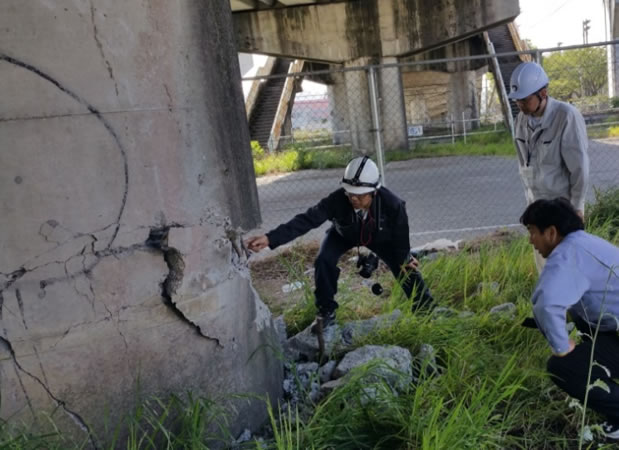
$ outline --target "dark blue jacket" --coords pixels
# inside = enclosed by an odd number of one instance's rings
[[[327,220],[332,221],[332,227],[346,240],[350,242],[352,246],[381,247],[385,248],[389,247],[401,261],[405,261],[410,251],[408,218],[404,201],[386,188],[382,187],[377,190],[365,220],[361,222],[345,194],[344,188],[336,190],[303,213],[297,215],[288,222],[279,226],[267,233],[270,248],[274,249],[295,239],[311,230],[320,226]]]

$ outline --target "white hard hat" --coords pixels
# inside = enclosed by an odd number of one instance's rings
[[[538,64],[533,62],[523,62],[515,68],[511,76],[510,83],[511,88],[508,96],[510,99],[517,100],[523,99],[532,94],[537,92],[544,87],[548,85],[549,81],[544,69]]]
[[[377,166],[370,158],[366,156],[357,157],[350,161],[346,168],[341,184],[345,191],[352,194],[363,194],[372,192],[380,187],[380,174]]]

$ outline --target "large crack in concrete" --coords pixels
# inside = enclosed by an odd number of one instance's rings
[[[9,352],[13,361],[15,367],[22,373],[28,376],[41,386],[49,396],[74,422],[81,429],[87,434],[90,443],[94,449],[98,449],[97,443],[95,441],[89,426],[81,416],[67,407],[66,402],[56,397],[45,383],[38,377],[22,367],[18,360],[12,345],[8,339],[0,335],[0,342],[3,343]],[[21,377],[18,376],[21,384]],[[25,388],[22,384],[25,393],[26,392]]]
[[[57,282],[75,282],[76,277],[83,276],[87,278],[90,292],[92,299],[96,298],[91,281],[93,269],[105,258],[110,256],[117,257],[123,254],[138,251],[157,251],[161,253],[169,270],[168,274],[161,284],[161,295],[164,303],[180,320],[189,325],[202,337],[215,343],[218,347],[223,348],[220,340],[204,333],[200,326],[185,315],[174,302],[173,297],[182,283],[184,274],[185,264],[183,256],[179,250],[168,246],[168,235],[171,228],[184,228],[188,226],[176,223],[152,229],[146,242],[125,247],[106,248],[99,251],[94,251],[94,238],[90,246],[86,245],[77,254],[70,257],[65,261],[55,261],[32,268],[21,267],[13,272],[1,274],[5,279],[0,287],[0,322],[3,318],[4,300],[4,293],[25,275],[52,264],[60,264],[65,266],[65,274],[62,276],[38,280],[41,290]],[[93,448],[97,449],[97,444],[86,421],[79,414],[68,407],[65,401],[57,397],[50,389],[47,383],[21,366],[5,329],[4,336],[0,336],[0,344],[4,345],[10,354],[15,367],[16,375],[21,385],[34,418],[35,414],[20,373],[28,376],[43,388],[56,405],[60,407],[82,431],[88,434],[88,438]],[[73,273],[67,269],[67,264],[74,258],[81,258],[81,270]],[[23,311],[23,302],[20,291],[16,289],[17,302],[25,328],[27,328]],[[74,286],[76,293],[91,301],[86,292],[81,292]],[[87,265],[85,255],[92,255],[95,259]],[[108,317],[112,318],[112,311],[104,304]],[[35,348],[42,372],[46,379],[40,358]],[[125,336],[118,330],[127,348]],[[71,331],[72,327],[65,332],[61,340]],[[237,253],[244,253],[240,249],[233,247]]]
[[[197,332],[201,336],[216,343],[219,347],[224,348],[218,339],[204,333],[199,325],[186,316],[178,307],[174,301],[173,296],[182,282],[185,265],[182,255],[177,249],[168,246],[168,236],[171,226],[163,226],[165,227],[151,229],[146,245],[151,248],[156,249],[162,252],[169,271],[168,275],[162,283],[162,297],[165,305],[173,311],[176,316],[184,322],[190,324]]]

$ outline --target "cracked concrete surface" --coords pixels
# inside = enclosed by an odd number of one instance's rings
[[[251,287],[238,225],[255,226],[257,204],[247,132],[242,126],[245,119],[229,13],[220,2],[98,2],[6,0],[0,3],[0,91],[12,93],[0,108],[0,148],[11,150],[0,152],[0,231],[3,247],[0,262],[0,419],[24,420],[45,427],[44,414],[57,409],[54,419],[59,428],[80,437],[92,430],[91,447],[99,446],[105,421],[115,423],[131,410],[136,396],[192,393],[214,397],[231,392],[280,395],[281,362],[266,348],[277,341],[269,312]],[[264,403],[254,401],[239,407],[234,425],[251,428],[265,418]]]

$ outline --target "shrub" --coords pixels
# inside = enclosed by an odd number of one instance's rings
[[[604,191],[595,190],[595,203],[588,209],[587,216],[587,220],[588,228],[593,227],[599,227],[604,230],[606,237],[613,242],[619,239],[619,187],[615,187]]]
[[[254,140],[255,141],[251,141],[251,145],[252,155],[254,159],[258,159],[263,158],[265,154],[264,149],[260,146],[259,142]]]

